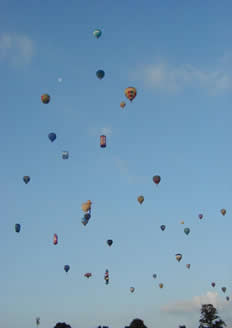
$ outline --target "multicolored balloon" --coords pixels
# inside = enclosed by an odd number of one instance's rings
[[[120,104],[120,107],[123,108],[127,105],[126,104],[123,100]]]
[[[140,204],[142,204],[144,201],[144,196],[140,195],[137,199]]]
[[[221,211],[220,211],[223,216],[225,216],[226,212],[226,209],[221,209]]]
[[[41,99],[42,103],[47,104],[50,102],[50,95],[46,94],[43,94],[41,97]]]
[[[136,97],[137,93],[137,90],[133,87],[129,87],[125,89],[124,93],[127,98],[132,102],[132,100]]]
[[[179,263],[180,262],[182,258],[182,254],[178,253],[177,255],[176,253],[176,259]]]

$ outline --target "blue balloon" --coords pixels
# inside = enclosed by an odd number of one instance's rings
[[[102,79],[104,77],[105,73],[103,70],[99,70],[96,72],[96,76],[100,79]]]
[[[19,233],[21,228],[20,224],[15,224],[15,230],[18,234]]]
[[[70,268],[70,266],[69,265],[65,265],[64,268],[65,272],[68,272]]]
[[[54,133],[50,133],[49,132],[48,137],[52,143],[56,138],[56,134]]]

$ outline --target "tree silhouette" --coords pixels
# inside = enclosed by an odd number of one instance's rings
[[[217,311],[215,307],[211,304],[203,304],[201,308],[201,317],[199,321],[200,323],[199,328],[223,328],[223,326],[226,326],[225,322],[217,315]]]
[[[147,328],[144,324],[144,322],[140,319],[137,318],[133,320],[130,324],[129,328]]]

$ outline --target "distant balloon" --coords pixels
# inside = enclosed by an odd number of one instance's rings
[[[90,278],[92,275],[92,274],[88,272],[89,273],[85,273],[84,275],[86,278]]]
[[[62,158],[64,159],[68,159],[69,157],[69,152],[67,151],[63,151],[62,154]]]
[[[54,234],[53,239],[53,244],[56,245],[58,244],[58,238],[57,234]]]
[[[89,199],[86,203],[82,203],[82,209],[85,213],[86,212],[90,211],[92,203]]]
[[[132,294],[135,290],[135,288],[134,287],[130,287],[130,291]]]
[[[224,217],[226,213],[226,209],[221,209],[221,213]]]
[[[127,98],[132,102],[132,100],[136,97],[137,93],[136,89],[133,87],[129,87],[125,89],[124,93]]]
[[[222,287],[221,290],[225,293],[227,288],[226,287]]]
[[[187,236],[190,232],[190,229],[189,228],[185,228],[184,231],[184,232]]]
[[[21,225],[19,224],[15,224],[15,232],[19,233],[21,229]]]
[[[142,204],[144,200],[144,195],[143,197],[142,195],[137,198],[137,199],[140,204]]]
[[[160,227],[162,231],[164,231],[166,227],[165,225],[161,225]]]
[[[127,105],[126,104],[123,100],[120,104],[120,107],[123,108]]]
[[[164,283],[160,283],[159,286],[161,289],[162,289],[164,285],[162,284]]]
[[[182,258],[182,254],[178,254],[180,253],[176,254],[176,259],[179,263],[180,262]]]
[[[109,239],[108,241],[107,239],[107,243],[110,247],[113,243],[113,240]]]
[[[49,133],[48,136],[48,137],[50,140],[52,142],[56,140],[56,134],[52,132],[53,133]]]
[[[95,29],[93,33],[93,34],[97,39],[102,35],[102,31],[99,29]]]
[[[70,270],[70,266],[69,265],[65,265],[64,267],[64,271],[67,272]]]
[[[96,72],[96,77],[97,75],[98,79],[103,79],[104,75],[105,77],[105,72],[103,70],[99,70]]]
[[[29,183],[30,179],[30,177],[29,176],[25,176],[24,175],[23,180],[25,183],[25,184]]]
[[[184,221],[181,221],[180,224],[184,224]]]
[[[161,179],[161,177],[157,175],[155,176],[153,176],[153,182],[158,185],[160,183]]]
[[[215,282],[212,282],[211,285],[213,287],[215,287],[216,283],[215,285]]]
[[[101,135],[100,138],[100,146],[101,148],[105,148],[106,146],[106,136],[105,135]]]
[[[198,216],[200,220],[201,219],[203,218],[203,214],[199,214]]]
[[[186,264],[186,266],[189,270],[191,265],[190,264]]]
[[[226,299],[228,302],[230,299],[230,297],[227,296]]]
[[[46,94],[43,94],[41,97],[41,99],[44,104],[48,104],[50,101],[50,95]]]
[[[153,274],[153,278],[156,279],[157,278],[157,274]]]

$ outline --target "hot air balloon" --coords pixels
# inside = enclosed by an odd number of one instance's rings
[[[15,232],[19,233],[21,229],[21,225],[19,224],[15,224]]]
[[[201,219],[203,218],[203,214],[199,214],[198,216],[200,220]]]
[[[162,231],[164,231],[166,227],[165,225],[161,225],[160,227]]]
[[[190,264],[186,264],[186,266],[189,270],[191,265]]]
[[[181,221],[180,224],[184,224],[184,221]]]
[[[67,273],[70,269],[70,266],[69,265],[65,265],[64,267],[64,271]]]
[[[100,146],[101,148],[105,148],[106,146],[106,136],[105,135],[101,135],[100,138]]]
[[[153,278],[156,279],[157,278],[157,274],[153,274]]]
[[[54,234],[53,239],[53,244],[56,245],[58,244],[58,235],[56,234]]]
[[[62,154],[62,158],[64,159],[68,159],[69,158],[69,154],[68,151],[63,151]]]
[[[84,216],[81,221],[84,226],[87,225],[88,221]]]
[[[137,93],[136,89],[133,87],[129,87],[125,89],[124,92],[125,96],[132,102],[132,100],[136,97]]]
[[[230,297],[227,296],[226,299],[228,302],[230,299]]]
[[[225,293],[227,288],[226,287],[222,287],[221,290]]]
[[[189,228],[185,228],[184,231],[184,232],[187,236],[190,232],[190,229]]]
[[[36,319],[36,322],[37,328],[40,324],[40,318],[38,316]]]
[[[50,95],[46,94],[43,94],[41,97],[41,99],[44,104],[48,104],[50,101]]]
[[[82,209],[85,213],[86,212],[90,211],[92,203],[89,199],[86,203],[82,203]]]
[[[100,29],[95,29],[93,33],[93,34],[97,39],[101,36],[102,32]]]
[[[25,183],[25,184],[29,183],[30,179],[30,177],[29,176],[25,176],[24,175],[23,180]]]
[[[89,273],[85,273],[84,275],[86,278],[90,278],[92,275],[92,274],[88,272]]]
[[[159,286],[161,289],[162,289],[164,285],[162,284],[164,283],[160,283]]]
[[[49,132],[48,137],[52,143],[56,138],[56,134],[52,132],[53,133],[50,133]]]
[[[123,100],[120,104],[120,107],[123,108],[127,105],[126,104]]]
[[[182,258],[182,254],[178,254],[180,253],[176,254],[176,259],[179,263],[180,262]]]
[[[142,204],[144,200],[144,195],[143,197],[142,195],[137,198],[137,199],[140,204]]]
[[[107,240],[107,243],[110,247],[113,243],[113,240],[109,240],[111,239]]]
[[[96,72],[96,77],[97,75],[98,79],[103,79],[104,75],[105,77],[105,72],[103,70],[99,70]]]
[[[215,285],[215,282],[212,282],[211,285],[213,287],[215,287],[216,283]]]
[[[161,177],[157,175],[155,176],[153,176],[153,182],[158,185],[160,183],[161,179]]]
[[[221,213],[224,217],[226,213],[226,209],[221,209]]]
[[[106,269],[104,277],[105,281],[105,282],[108,286],[109,280],[109,271]]]
[[[130,287],[130,291],[132,294],[135,290],[135,288],[134,287]]]

